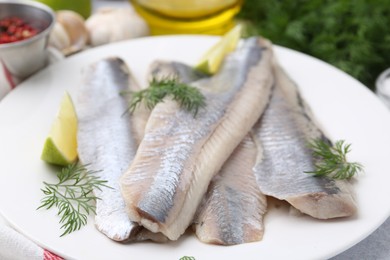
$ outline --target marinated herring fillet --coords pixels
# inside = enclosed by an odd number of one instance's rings
[[[255,139],[262,154],[259,157],[259,161],[255,167],[256,177],[260,188],[263,193],[281,200],[286,200],[298,210],[315,218],[324,219],[351,216],[356,212],[356,204],[353,196],[352,185],[349,180],[335,180],[324,177],[315,177],[305,172],[314,171],[312,152],[308,146],[308,142],[314,139],[320,139],[330,143],[328,139],[318,127],[311,112],[300,95],[297,87],[279,66],[275,64],[275,79],[276,83],[267,108],[259,121],[253,129]]]
[[[129,166],[135,155],[137,145],[133,138],[132,119],[129,114],[124,114],[128,105],[127,101],[120,96],[120,92],[128,90],[130,86],[133,90],[137,90],[137,86],[133,80],[125,63],[118,58],[111,58],[102,60],[88,67],[84,73],[84,80],[81,84],[76,102],[76,110],[78,117],[78,152],[80,161],[86,166],[88,170],[96,171],[99,178],[107,181],[107,185],[112,187],[92,190],[100,199],[96,201],[96,211],[95,224],[98,230],[110,238],[117,241],[126,241],[151,239],[159,241],[167,240],[160,234],[153,234],[130,220],[126,212],[125,205],[119,189],[119,178]]]
[[[259,241],[262,239],[264,230],[263,217],[267,209],[267,203],[266,196],[262,194],[257,184],[253,169],[258,155],[256,145],[253,141],[251,135],[247,135],[224,164],[220,172],[212,179],[202,203],[197,212],[194,222],[194,226],[197,237],[203,242],[208,243],[224,245],[231,245]]]
[[[186,229],[193,219],[196,210],[213,176],[220,170],[221,166],[259,118],[263,111],[269,98],[270,89],[273,83],[271,63],[272,52],[270,44],[264,40],[256,38],[247,39],[242,48],[227,56],[219,73],[210,78],[200,80],[192,84],[202,92],[206,99],[206,107],[200,109],[195,118],[192,114],[179,108],[178,104],[172,100],[167,99],[157,105],[153,110],[146,126],[145,135],[141,143],[134,160],[127,172],[121,177],[121,188],[130,218],[153,232],[161,232],[172,240],[176,240]]]

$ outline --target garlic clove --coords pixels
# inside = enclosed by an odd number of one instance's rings
[[[73,11],[67,10],[56,11],[56,18],[58,23],[62,25],[66,32],[70,40],[70,44],[66,47],[60,50],[66,55],[82,50],[86,45],[88,41],[88,32],[85,26],[85,22],[82,16],[77,13]]]
[[[89,42],[92,46],[96,46],[118,41],[140,37],[149,35],[149,29],[146,23],[135,11],[130,8],[101,8],[94,14],[88,18],[85,24],[89,34]]]
[[[70,46],[71,44],[70,39],[65,29],[61,23],[56,22],[53,27],[51,34],[50,32],[49,41],[49,45],[59,50],[62,50]]]

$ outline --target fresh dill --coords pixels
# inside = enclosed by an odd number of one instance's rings
[[[167,96],[171,96],[173,99],[179,103],[180,107],[190,112],[195,116],[197,115],[199,109],[205,106],[205,98],[201,92],[196,88],[180,82],[177,78],[166,78],[159,80],[153,78],[150,83],[148,88],[137,92],[133,92],[131,98],[129,107],[128,111],[133,112],[142,102],[148,109],[152,109]]]
[[[329,143],[319,139],[315,139],[309,143],[309,147],[312,151],[315,161],[314,163],[315,169],[314,171],[305,172],[317,176],[326,176],[335,179],[348,179],[352,177],[359,172],[363,171],[363,167],[360,163],[354,162],[348,162],[346,156],[350,151],[351,144],[346,144],[343,140],[337,141],[333,146]]]
[[[65,229],[61,236],[61,237],[74,231],[78,230],[83,226],[87,224],[87,217],[92,211],[95,215],[95,203],[99,198],[93,194],[93,189],[97,189],[101,190],[102,187],[111,188],[105,184],[108,181],[100,180],[97,176],[93,175],[97,172],[87,170],[85,166],[79,165],[75,163],[63,168],[57,173],[58,183],[54,184],[50,184],[44,181],[45,188],[41,189],[45,196],[41,200],[41,204],[37,209],[46,208],[44,209],[49,209],[53,207],[57,207],[60,218],[61,229]]]

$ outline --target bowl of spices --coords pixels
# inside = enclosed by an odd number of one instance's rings
[[[26,0],[0,0],[0,89],[6,85],[11,88],[15,87],[17,83],[26,78],[45,66],[48,60],[48,54],[47,47],[49,34],[55,22],[55,15],[53,11],[45,5],[38,2]]]

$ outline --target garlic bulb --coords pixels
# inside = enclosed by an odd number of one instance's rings
[[[149,29],[145,21],[131,8],[102,8],[86,20],[86,26],[89,33],[89,41],[90,45],[95,46],[101,45],[122,40],[145,36],[149,34]]]
[[[72,11],[63,10],[56,12],[56,23],[50,35],[48,44],[60,50],[64,55],[68,55],[81,50],[86,46],[88,39],[88,33],[85,24],[84,19],[77,13]]]

